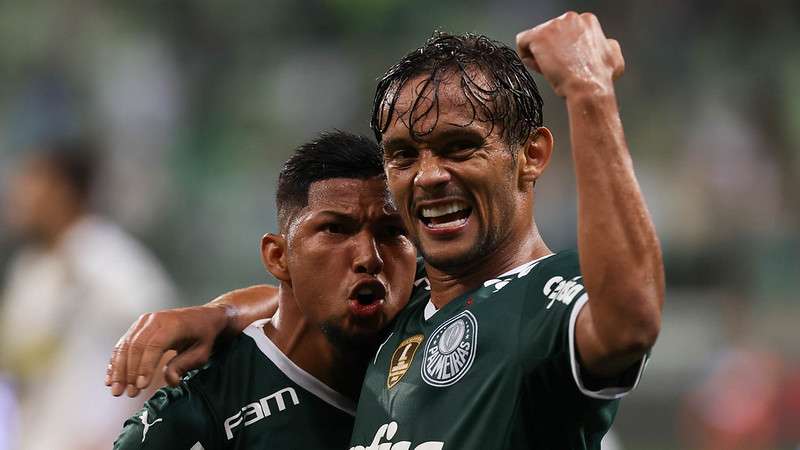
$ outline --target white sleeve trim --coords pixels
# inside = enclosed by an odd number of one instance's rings
[[[575,332],[578,315],[582,308],[587,304],[589,299],[588,294],[584,293],[577,301],[570,315],[568,332],[569,342],[569,351],[571,371],[575,382],[578,388],[582,394],[591,398],[606,400],[612,400],[622,398],[635,389],[638,385],[648,361],[648,356],[643,356],[639,364],[638,370],[633,384],[629,386],[613,387],[609,387],[594,391],[588,389],[584,384],[580,377],[579,364],[577,358],[575,338]]]

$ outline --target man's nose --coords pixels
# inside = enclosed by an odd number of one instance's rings
[[[353,264],[355,273],[365,273],[375,275],[381,272],[384,264],[379,251],[378,244],[373,236],[367,232],[362,232],[355,236],[355,254]]]
[[[420,156],[418,171],[414,179],[414,185],[425,190],[433,190],[445,184],[450,181],[450,173],[441,164],[440,159],[429,151],[423,151]]]

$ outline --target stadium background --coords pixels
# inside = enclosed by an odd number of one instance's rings
[[[404,53],[422,43],[433,29],[481,32],[513,45],[515,33],[571,9],[596,12],[608,36],[620,40],[627,63],[626,73],[616,86],[631,153],[664,248],[668,285],[663,331],[641,389],[623,403],[615,428],[625,449],[649,450],[688,449],[685,406],[709,372],[712,362],[741,347],[769,351],[789,374],[800,362],[800,297],[800,51],[800,9],[795,2],[725,2],[547,1],[466,1],[388,0],[103,2],[79,0],[69,2],[7,1],[0,3],[0,184],[32,145],[50,137],[91,135],[108,151],[98,206],[152,248],[178,283],[184,304],[199,303],[231,288],[268,280],[258,258],[259,237],[275,227],[273,196],[277,171],[294,147],[326,129],[337,128],[366,133],[375,78]],[[538,77],[545,99],[545,123],[556,133],[555,160],[537,187],[539,227],[553,249],[575,246],[576,204],[564,105]],[[19,244],[0,224],[0,268]],[[750,333],[730,339],[730,316],[749,322]],[[800,438],[783,416],[783,446]]]

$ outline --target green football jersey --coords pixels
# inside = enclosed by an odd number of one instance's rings
[[[618,399],[634,387],[643,370],[647,358],[618,380],[607,381],[600,388],[582,378],[575,353],[574,329],[578,311],[589,300],[581,281],[577,252],[559,253],[528,263],[486,282],[479,288],[455,299],[437,311],[430,301],[430,289],[422,271],[418,272],[415,290],[409,305],[393,322],[388,337],[369,366],[360,398],[350,450],[531,449],[571,450],[576,449],[599,449],[602,436],[607,432],[616,413]]]
[[[124,450],[142,449],[177,450],[258,449],[345,449],[352,430],[355,411],[354,402],[330,388],[297,366],[276,347],[263,333],[263,322],[251,325],[223,351],[217,353],[205,367],[187,376],[177,388],[162,388],[147,402],[142,410],[125,422],[124,428],[113,449]]]

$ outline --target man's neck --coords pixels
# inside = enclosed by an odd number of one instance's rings
[[[55,218],[42,229],[41,234],[41,241],[42,245],[50,250],[57,248],[71,229],[85,216],[84,210],[77,207],[76,209],[67,211],[63,214]]]
[[[298,366],[334,390],[352,399],[358,399],[369,355],[356,352],[346,352],[334,346],[324,334],[318,325],[312,324],[298,309],[290,289],[283,284],[280,289],[278,310],[271,320],[264,327],[265,334],[278,348],[285,355]]]
[[[546,256],[552,253],[542,239],[534,223],[532,229],[526,233],[523,239],[507,239],[492,252],[467,264],[457,268],[439,269],[426,263],[425,267],[431,290],[431,301],[438,310],[459,296],[477,288],[485,282],[530,261]]]

